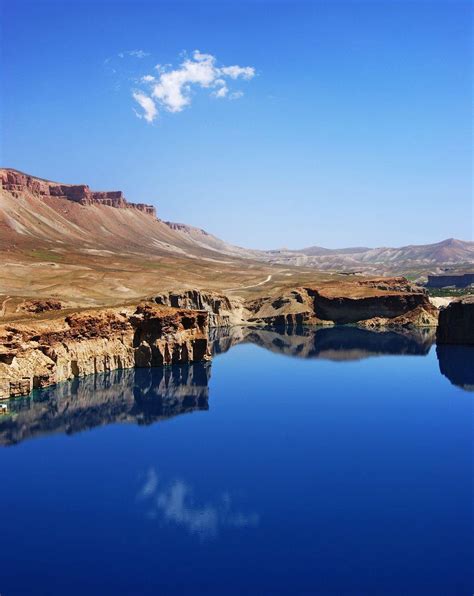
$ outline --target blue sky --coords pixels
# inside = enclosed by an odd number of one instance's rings
[[[254,1],[186,2],[71,1],[26,3],[20,0],[2,3],[2,164],[43,177],[70,183],[87,183],[94,189],[123,189],[130,200],[156,204],[159,217],[199,226],[235,244],[258,248],[321,246],[377,246],[435,242],[447,237],[473,240],[471,92],[471,3],[451,1],[309,2]],[[177,110],[176,96],[164,94],[159,63],[169,72],[180,69],[186,54],[192,62],[194,49],[215,57],[212,86],[178,87],[188,104]],[[136,116],[144,114],[131,95],[135,92],[151,98],[158,113],[151,123]],[[254,69],[251,76],[232,78],[221,68],[236,65]],[[139,82],[146,75],[156,78],[157,96],[152,98],[154,84]],[[224,98],[214,96],[225,85]]]

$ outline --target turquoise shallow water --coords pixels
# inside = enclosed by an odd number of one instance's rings
[[[122,371],[86,378],[35,393],[32,398],[11,401],[0,420],[1,594],[188,594],[469,595],[474,592],[473,496],[474,348],[434,347],[428,337],[340,328],[335,330],[259,331],[216,335],[213,363],[163,369]]]

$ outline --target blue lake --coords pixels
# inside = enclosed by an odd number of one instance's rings
[[[474,404],[474,347],[435,347],[428,336],[370,332],[348,328],[270,332],[235,330],[215,335],[213,363],[163,369],[118,371],[79,380],[35,393],[32,398],[8,401],[0,418],[1,524],[0,593],[4,596],[19,594],[265,594],[471,596],[474,591],[473,458]]]

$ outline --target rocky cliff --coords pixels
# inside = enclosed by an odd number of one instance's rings
[[[474,296],[470,295],[453,301],[446,307],[440,310],[437,332],[437,342],[440,344],[469,344],[474,345]]]
[[[372,327],[436,326],[438,311],[430,302],[424,290],[412,285],[403,277],[353,280],[346,282],[324,282],[318,285],[296,288],[246,301],[243,305],[247,323],[276,326],[312,324],[321,325],[344,324],[355,324]]]
[[[210,291],[188,290],[168,292],[156,295],[153,302],[145,302],[137,306],[87,311],[66,315],[54,310],[48,310],[37,320],[7,324],[0,327],[0,398],[27,394],[34,388],[39,388],[76,377],[112,370],[135,367],[150,367],[199,361],[209,359],[209,329],[246,325],[265,327],[285,326],[354,324],[371,328],[436,326],[438,313],[424,292],[403,278],[356,279],[346,283],[328,281],[315,286],[290,289],[275,289],[271,294],[251,299],[229,296]]]
[[[66,199],[76,202],[83,205],[91,205],[98,204],[123,209],[134,209],[148,214],[156,218],[156,208],[150,205],[139,203],[131,203],[126,200],[122,191],[92,191],[86,184],[72,185],[61,184],[39,178],[11,169],[0,169],[0,188],[5,190],[18,197],[25,192],[44,197],[54,197]]]
[[[30,394],[31,390],[89,374],[134,367],[148,367],[208,360],[210,356],[208,340],[208,316],[206,312],[166,308],[144,303],[134,307],[83,312],[65,317],[56,317],[28,323],[11,324],[0,327],[0,398]]]
[[[202,310],[207,312],[209,317],[209,328],[226,327],[243,324],[246,322],[248,315],[244,300],[237,297],[232,297],[214,292],[194,289],[193,290],[173,291],[160,294],[154,297],[154,301],[158,304],[176,308],[184,308]]]

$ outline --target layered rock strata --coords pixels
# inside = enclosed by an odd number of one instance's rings
[[[447,306],[440,311],[437,332],[437,343],[442,344],[467,344],[474,345],[474,296],[470,295],[453,301]]]
[[[154,301],[158,304],[176,308],[184,308],[202,310],[207,312],[209,317],[209,327],[226,327],[244,324],[248,317],[248,312],[245,306],[243,299],[236,297],[232,297],[214,292],[191,289],[193,290],[174,291],[161,294],[154,297]]]
[[[44,387],[63,381],[90,374],[134,367],[148,367],[210,360],[208,336],[208,316],[206,312],[166,308],[144,303],[135,308],[107,309],[96,311],[87,311],[65,317],[0,327],[0,398],[30,394],[31,389]]]
[[[314,286],[280,290],[276,290],[271,294],[252,299],[225,296],[221,294],[191,290],[161,294],[155,297],[156,303],[174,307],[202,309],[208,311],[210,328],[237,325],[286,326],[313,325],[356,324],[369,327],[402,327],[437,326],[438,310],[430,302],[425,290],[411,284],[403,277],[355,280],[350,282],[333,281]]]
[[[0,327],[0,398],[28,394],[31,390],[84,375],[118,369],[136,367],[150,367],[199,361],[209,359],[209,329],[247,325],[263,327],[317,325],[354,324],[371,328],[436,326],[438,310],[432,305],[424,292],[412,286],[403,278],[382,278],[347,282],[327,282],[316,286],[277,290],[270,295],[249,299],[196,290],[163,293],[154,298],[154,302],[132,307],[86,311],[72,315],[48,314],[48,318],[28,323],[17,323]]]
[[[86,184],[72,185],[61,184],[41,179],[10,169],[0,169],[0,187],[16,196],[20,196],[22,193],[27,192],[42,197],[54,197],[66,199],[85,205],[91,205],[98,204],[123,209],[134,209],[150,215],[156,218],[156,210],[153,206],[141,203],[129,203],[124,196],[122,191],[92,191]]]

